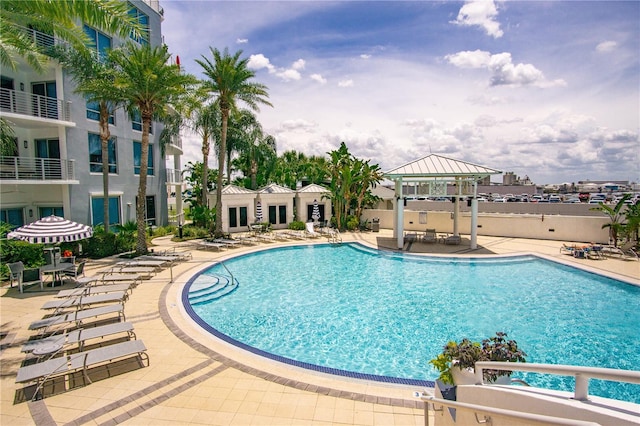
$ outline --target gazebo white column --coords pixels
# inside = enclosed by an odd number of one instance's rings
[[[403,220],[404,212],[404,203],[402,191],[402,179],[395,180],[395,195],[396,207],[395,224],[394,229],[395,233],[394,237],[395,237],[397,241],[397,245],[398,249],[402,249],[404,245],[404,233],[403,226],[404,218]]]
[[[456,177],[455,180],[456,183],[455,188],[454,201],[453,224],[453,234],[457,237],[459,234],[458,224],[460,205],[460,197],[459,197],[461,190],[461,181],[459,177]]]
[[[477,183],[478,182],[474,181],[474,187],[472,200],[471,205],[471,222],[470,247],[472,250],[477,248],[477,221],[478,211],[477,188]]]

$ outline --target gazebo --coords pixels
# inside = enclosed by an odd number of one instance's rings
[[[471,249],[477,248],[477,218],[478,214],[477,193],[477,185],[479,181],[491,175],[503,173],[494,169],[433,154],[424,157],[383,173],[385,178],[394,181],[395,185],[394,228],[394,236],[397,240],[398,249],[402,249],[404,245],[403,229],[404,205],[402,188],[404,183],[421,183],[428,188],[428,196],[445,196],[454,198],[454,216],[453,231],[454,235],[459,235],[458,226],[459,206],[461,198],[466,197],[471,198]],[[447,187],[448,183],[453,183],[455,188],[455,194],[447,194]]]

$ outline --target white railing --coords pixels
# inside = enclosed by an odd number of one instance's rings
[[[74,160],[47,158],[23,157],[0,157],[0,180],[39,180],[43,181],[56,180],[66,181],[69,180],[75,180],[75,167]]]
[[[70,121],[70,110],[71,102],[25,92],[2,88],[0,91],[0,110],[12,113],[57,120]]]
[[[166,182],[167,184],[178,185],[182,184],[182,172],[181,170],[173,169],[166,169]]]
[[[164,11],[160,4],[159,0],[141,0],[148,5],[159,14],[162,16],[164,15]]]
[[[563,365],[556,365],[529,363],[495,362],[489,361],[482,361],[475,364],[475,374],[476,384],[483,384],[483,370],[502,370],[531,372],[560,375],[575,377],[575,385],[574,398],[577,400],[588,400],[589,378],[613,381],[640,384],[640,371],[624,370],[605,368]]]
[[[182,138],[178,135],[173,135],[170,140],[170,144],[182,149]]]
[[[430,409],[436,412],[442,411],[444,406],[465,411],[473,412],[477,423],[480,424],[492,424],[492,417],[500,418],[513,421],[516,420],[525,421],[529,424],[551,425],[566,426],[595,426],[599,423],[564,418],[523,412],[511,410],[453,401],[437,398],[430,396],[424,396],[420,399],[425,402],[425,425],[429,426],[429,413]],[[440,405],[440,409],[435,407],[436,404]]]

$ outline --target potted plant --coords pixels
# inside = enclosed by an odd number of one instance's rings
[[[506,340],[507,334],[503,332],[497,332],[495,336],[480,342],[475,342],[465,338],[459,342],[451,341],[445,345],[442,352],[429,362],[441,373],[438,379],[445,383],[458,385],[475,383],[474,370],[476,361],[491,361],[526,362],[526,353],[518,348],[516,340]],[[511,371],[503,370],[484,370],[484,379],[491,383],[504,383],[498,378],[503,377],[509,378]]]

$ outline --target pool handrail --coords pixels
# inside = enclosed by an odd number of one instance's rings
[[[466,411],[472,411],[476,418],[477,423],[482,424],[490,424],[492,415],[498,417],[515,420],[515,419],[543,425],[574,426],[595,426],[599,425],[598,423],[552,416],[531,413],[491,407],[482,405],[466,403],[448,400],[425,395],[420,398],[425,402],[425,425],[429,426],[429,405],[431,405],[434,412],[441,412],[445,406],[451,408]],[[434,408],[436,403],[442,406],[438,409]],[[480,414],[484,419],[478,418]]]
[[[224,262],[220,260],[216,262],[223,266],[224,269],[228,272],[231,277],[231,283],[233,284],[236,282],[232,272],[230,271],[224,263]]]
[[[608,368],[564,365],[529,363],[503,362],[491,361],[480,361],[475,363],[475,378],[476,384],[480,385],[484,384],[483,373],[484,369],[531,372],[569,376],[575,376],[575,382],[574,399],[584,401],[588,399],[589,378],[592,378],[611,381],[640,384],[640,371],[626,370]]]

